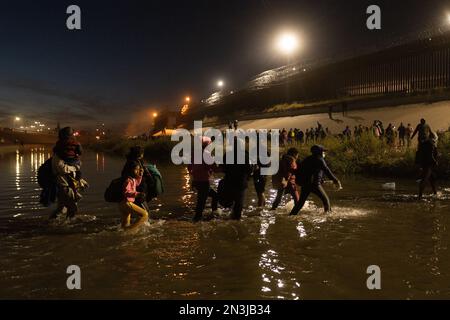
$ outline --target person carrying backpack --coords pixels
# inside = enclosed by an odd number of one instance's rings
[[[148,220],[148,211],[136,204],[136,200],[142,200],[146,196],[144,192],[137,191],[137,188],[143,180],[143,167],[137,162],[130,162],[127,168],[127,171],[123,172],[124,181],[122,187],[122,201],[119,202],[119,209],[122,215],[121,220],[121,226],[126,230],[134,230],[143,224]],[[140,216],[135,223],[131,223],[131,218],[133,214]]]

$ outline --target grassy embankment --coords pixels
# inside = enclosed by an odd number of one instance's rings
[[[384,176],[408,177],[417,175],[417,168],[414,163],[415,157],[415,148],[396,148],[389,145],[384,141],[377,138],[369,134],[365,134],[357,139],[344,140],[334,137],[328,137],[319,143],[323,144],[328,150],[326,160],[330,167],[338,174],[364,174]],[[111,140],[107,140],[88,146],[94,150],[101,151],[120,156],[124,156],[131,146],[138,145],[144,147],[146,159],[159,162],[170,162],[170,156],[172,148],[176,143],[169,140],[171,138],[159,138],[161,139],[145,141],[119,139]],[[450,178],[450,132],[440,135],[438,144],[439,158],[439,164],[437,170],[440,177]],[[309,150],[313,143],[303,144],[292,143],[285,148],[281,148],[281,153],[285,149],[292,146],[299,149],[301,159],[310,154]]]

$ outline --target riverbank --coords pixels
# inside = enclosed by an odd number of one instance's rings
[[[124,157],[129,151],[130,147],[137,146],[141,146],[144,150],[144,156],[147,160],[168,163],[171,161],[171,149],[178,143],[170,141],[170,137],[160,137],[155,139],[143,140],[138,139],[134,140],[122,138],[117,138],[100,141],[84,145],[84,147],[98,152],[104,152],[113,155]]]
[[[414,177],[418,174],[418,169],[415,163],[416,149],[415,147],[408,148],[389,145],[386,141],[378,138],[369,133],[362,136],[356,139],[343,139],[332,136],[326,138],[319,143],[323,145],[328,149],[326,160],[332,170],[339,174],[361,174],[375,176],[398,177]],[[439,135],[438,148],[439,157],[436,172],[440,178],[450,179],[450,132],[446,132]],[[294,146],[300,151],[300,160],[310,154],[310,149],[314,142],[306,144],[301,144],[295,143],[286,147],[285,149]]]
[[[327,164],[338,174],[361,174],[392,177],[407,177],[416,176],[418,171],[415,162],[415,148],[400,148],[392,146],[370,134],[364,134],[356,139],[341,139],[332,135],[319,142],[328,149],[327,156]],[[169,163],[172,148],[177,144],[168,137],[149,141],[123,139],[107,140],[86,146],[93,150],[124,157],[131,146],[140,145],[145,150],[144,154],[146,159],[153,162]],[[439,163],[436,171],[440,178],[450,179],[450,132],[441,133],[438,141]],[[296,143],[290,144],[284,148],[280,148],[280,153],[284,152],[286,148],[295,147],[300,151],[300,159],[304,158],[310,154],[310,149],[314,142],[304,144]]]

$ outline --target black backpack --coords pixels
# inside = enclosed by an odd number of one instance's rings
[[[111,181],[110,185],[106,189],[104,194],[104,198],[106,202],[111,202],[116,203],[121,202],[124,198],[123,192],[124,178],[120,177],[122,178],[117,178]]]
[[[49,188],[55,181],[55,177],[52,170],[52,158],[48,158],[39,168],[37,174],[37,178],[39,186],[43,189]]]

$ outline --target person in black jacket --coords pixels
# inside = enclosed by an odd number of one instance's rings
[[[434,195],[437,195],[436,182],[435,184],[436,176],[434,171],[438,163],[437,159],[438,155],[437,148],[437,135],[434,133],[430,133],[429,138],[421,143],[420,152],[420,166],[422,171],[419,186],[419,192],[418,199],[421,200],[422,199],[426,184],[429,182],[432,189]]]
[[[241,164],[238,163],[238,149],[237,147],[238,141],[235,139],[233,148],[224,155],[224,164],[221,166],[225,175],[223,179],[224,183],[224,189],[227,196],[233,204],[232,214],[230,218],[238,221],[241,217],[245,197],[245,193],[248,187],[248,181],[253,171],[253,166],[250,164],[249,155],[245,150],[245,161]],[[234,159],[233,163],[227,163],[227,159]]]
[[[329,198],[322,186],[324,180],[324,176],[327,176],[340,190],[342,187],[340,181],[335,176],[328,167],[324,159],[326,149],[320,145],[315,145],[311,147],[311,155],[304,159],[300,164],[295,175],[297,182],[301,187],[301,192],[299,201],[295,205],[289,215],[297,215],[304,205],[310,193],[314,193],[320,198],[323,203],[325,212],[329,212],[331,209]]]

